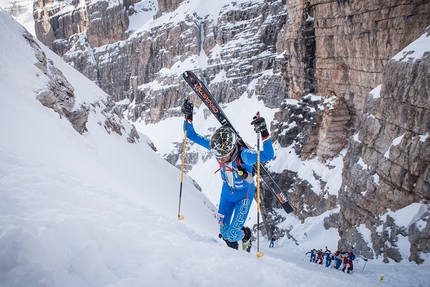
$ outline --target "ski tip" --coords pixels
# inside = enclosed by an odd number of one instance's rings
[[[184,220],[184,216],[181,214],[179,215],[178,216],[178,220]]]
[[[191,74],[192,76],[192,72],[189,70],[187,70],[183,72],[183,76],[186,77],[190,76]]]
[[[258,252],[257,251],[256,256],[258,259],[264,256],[264,253],[262,252]]]

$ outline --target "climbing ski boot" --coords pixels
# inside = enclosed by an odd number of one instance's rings
[[[250,228],[248,227],[242,227],[242,231],[244,232],[244,236],[242,240],[243,243],[244,241],[244,243],[250,240],[252,236],[252,233]]]
[[[229,240],[225,239],[224,240],[226,243],[228,247],[232,248],[237,250],[238,248],[238,242],[230,242]]]
[[[251,237],[252,239],[252,233],[250,228],[248,227],[242,227],[242,231],[244,232],[244,236],[242,240],[242,249],[248,252],[250,252],[252,244]]]

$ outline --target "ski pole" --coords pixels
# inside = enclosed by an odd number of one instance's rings
[[[367,261],[365,261],[364,267],[363,267],[362,272],[362,274],[364,270],[367,263]]]
[[[186,120],[184,135],[183,142],[182,162],[182,163],[180,179],[179,201],[178,212],[178,220],[184,220],[184,216],[180,213],[181,204],[182,192],[183,181],[184,171],[185,155],[186,151],[186,140],[188,124],[188,120]]]
[[[265,254],[263,252],[259,251],[259,245],[260,235],[259,237],[260,229],[260,131],[257,131],[257,252],[256,254],[257,258],[261,258]]]

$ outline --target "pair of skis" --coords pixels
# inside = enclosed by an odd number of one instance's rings
[[[233,126],[227,117],[222,109],[209,91],[205,85],[194,73],[190,71],[183,72],[183,77],[185,80],[221,124],[221,125],[230,127],[237,135],[243,146],[246,146],[239,134]],[[264,184],[265,188],[271,191],[276,198],[287,214],[293,212],[294,210],[289,201],[286,195],[275,181],[268,171],[260,164],[260,181]],[[255,170],[257,170],[258,166],[254,166]]]

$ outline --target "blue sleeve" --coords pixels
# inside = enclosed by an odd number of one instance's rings
[[[274,150],[272,144],[271,138],[267,138],[263,143],[263,150],[260,151],[260,161],[263,162],[269,161],[269,160],[273,159],[274,155]],[[257,151],[253,149],[249,149],[243,148],[241,154],[241,158],[244,163],[248,165],[252,165],[257,162]]]
[[[274,158],[274,151],[271,138],[269,138],[263,141],[263,150],[260,154],[260,159],[263,163],[264,162],[268,161]]]
[[[194,129],[192,122],[188,122],[185,120],[183,125],[184,131],[186,131],[187,138],[191,140],[197,144],[209,150],[210,150],[210,139],[204,137],[198,134]]]

